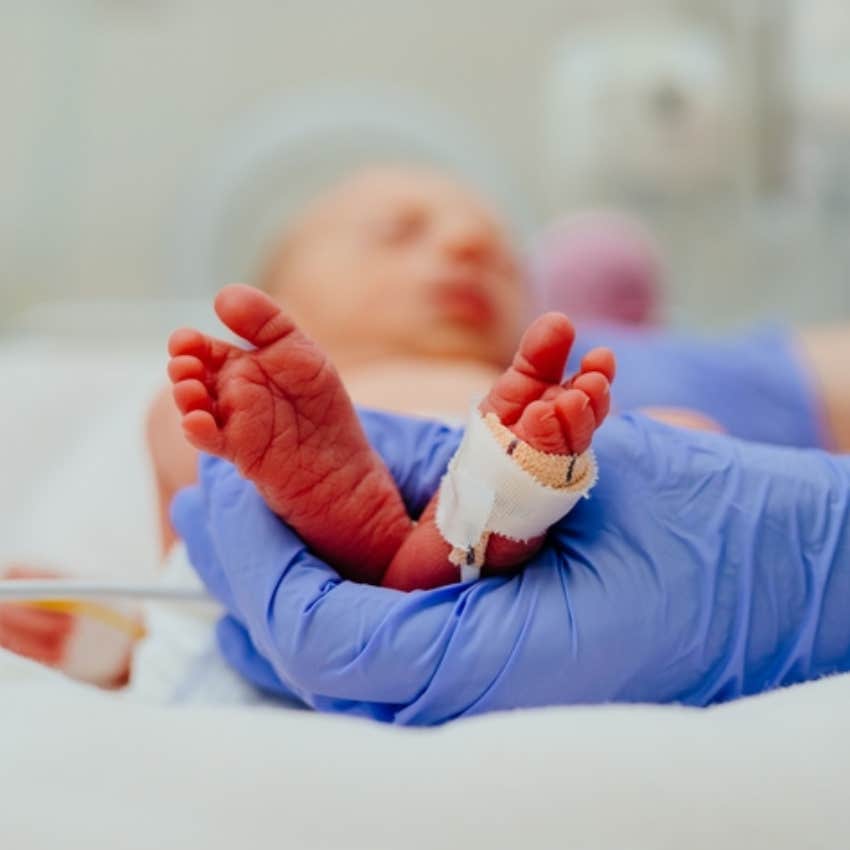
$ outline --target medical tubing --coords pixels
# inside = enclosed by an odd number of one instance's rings
[[[210,602],[210,597],[202,588],[192,588],[170,587],[157,584],[42,579],[32,580],[7,579],[0,581],[0,602],[11,601],[42,601],[96,599],[132,599],[153,600],[167,602]]]

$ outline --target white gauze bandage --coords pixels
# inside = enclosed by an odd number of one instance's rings
[[[597,480],[597,467],[593,453],[589,450],[580,455],[555,455],[538,451],[515,437],[492,413],[484,417],[476,410],[472,410],[464,436],[440,484],[436,521],[443,538],[453,546],[449,560],[460,568],[462,580],[477,579],[483,564],[489,537],[492,532],[517,541],[527,541],[539,536],[570,511],[581,498],[586,495]]]

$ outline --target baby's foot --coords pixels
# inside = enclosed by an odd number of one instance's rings
[[[575,335],[571,322],[562,314],[550,313],[537,319],[524,334],[512,364],[497,380],[479,408],[483,415],[492,413],[517,437],[539,451],[554,454],[579,454],[589,447],[594,433],[608,413],[610,404],[610,385],[615,373],[614,355],[607,349],[594,349],[585,356],[576,375],[564,381],[563,372]],[[458,569],[449,559],[451,547],[443,538],[436,524],[438,497],[435,496],[391,563],[383,582],[387,586],[404,590],[432,588],[457,581]],[[487,544],[485,572],[499,572],[514,568],[535,553],[544,538],[519,542],[492,533]]]
[[[602,424],[610,409],[610,385],[615,373],[615,357],[609,349],[598,348],[588,352],[582,360],[578,373],[567,380],[563,379],[565,365],[576,334],[566,315],[548,312],[536,320],[525,332],[511,366],[495,383],[480,407],[482,414],[494,413],[513,434],[539,451],[554,454],[580,454],[589,448],[595,430]],[[539,546],[542,540],[519,542],[494,534],[489,541],[486,553],[486,564],[489,572],[510,569],[530,557]]]
[[[494,413],[501,423],[521,439],[540,451],[553,454],[580,454],[590,446],[593,434],[606,417],[610,407],[610,385],[615,373],[615,360],[612,351],[604,348],[594,349],[585,356],[576,375],[564,381],[564,368],[576,333],[566,316],[558,313],[548,313],[535,320],[525,333],[510,367],[497,380],[480,406],[482,414]]]
[[[319,348],[303,334],[268,296],[248,286],[234,285],[224,288],[214,302],[217,315],[228,328],[255,347],[248,351],[189,329],[175,331],[169,342],[169,372],[187,440],[198,449],[233,462],[243,476],[254,482],[269,507],[293,526],[311,547],[353,580],[377,582],[412,525],[391,476],[366,439],[349,398],[332,364]]]

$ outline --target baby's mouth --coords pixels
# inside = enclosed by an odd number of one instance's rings
[[[442,316],[451,321],[474,327],[489,327],[495,318],[495,307],[486,289],[481,283],[465,278],[445,279],[433,288],[432,295],[433,301]]]

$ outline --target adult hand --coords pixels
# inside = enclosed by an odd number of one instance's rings
[[[850,668],[850,522],[850,461],[819,452],[777,449],[674,428],[628,415],[608,422],[594,440],[602,478],[592,493],[550,532],[548,545],[517,575],[410,594],[343,581],[266,508],[256,491],[225,462],[204,459],[199,486],[180,494],[172,516],[204,581],[232,614],[218,627],[223,654],[260,687],[289,689],[311,706],[403,723],[427,724],[495,709],[618,700],[706,704]],[[370,414],[364,421],[371,438],[390,465],[414,515],[435,489],[460,434],[427,422]]]

